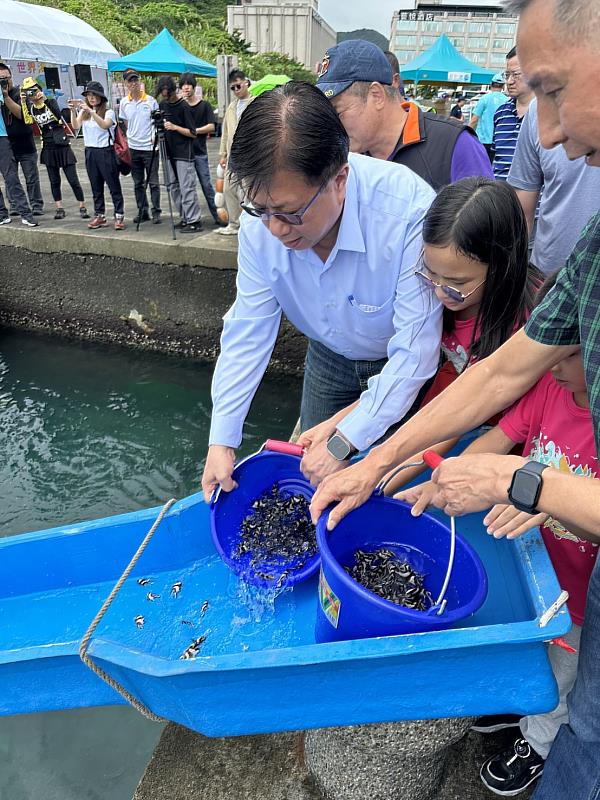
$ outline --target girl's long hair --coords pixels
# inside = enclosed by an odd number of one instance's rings
[[[426,215],[423,230],[424,244],[439,247],[454,246],[458,252],[487,266],[487,274],[483,293],[474,328],[474,337],[470,349],[470,360],[481,360],[495,351],[524,323],[535,304],[536,293],[543,280],[542,273],[528,261],[528,233],[525,215],[515,192],[507,183],[480,177],[469,177],[442,188]],[[444,309],[444,330],[449,331],[454,327],[453,312]]]
[[[95,112],[104,120],[108,105],[108,101],[101,99],[101,103],[94,108]],[[86,93],[84,96],[85,103],[88,108],[92,108],[89,102],[88,98]]]

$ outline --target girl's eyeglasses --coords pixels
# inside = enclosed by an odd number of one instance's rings
[[[455,288],[448,285],[445,285],[433,280],[432,278],[420,269],[415,269],[414,275],[416,275],[429,285],[442,291],[451,301],[458,303],[462,303],[477,291],[485,282],[485,278],[472,290],[467,293],[464,293]],[[422,256],[420,260],[422,261]]]
[[[234,84],[229,87],[231,91],[238,91],[245,87],[242,85],[244,84]]]
[[[270,212],[264,208],[258,208],[250,204],[240,203],[241,208],[247,213],[252,216],[261,218],[262,221],[266,221],[272,218],[289,225],[296,226],[303,224],[303,218],[324,189],[326,184],[324,184],[318,190],[306,206],[301,210],[295,213],[275,212]]]

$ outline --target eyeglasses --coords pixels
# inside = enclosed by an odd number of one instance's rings
[[[462,303],[471,296],[485,283],[486,278],[478,284],[474,289],[467,293],[464,293],[457,289],[448,285],[445,285],[433,280],[432,278],[420,269],[415,269],[414,273],[429,285],[442,291],[451,301],[458,303]],[[424,258],[421,256],[420,261]],[[428,268],[424,265],[426,270]]]
[[[235,92],[240,90],[245,87],[244,86],[243,84],[233,84],[235,85],[230,85],[230,90]]]
[[[301,210],[295,213],[275,212],[270,212],[264,208],[257,208],[250,204],[240,203],[241,208],[253,217],[259,217],[263,222],[273,218],[279,221],[293,226],[297,226],[303,224],[303,218],[324,189],[327,184],[323,184],[305,207]]]
[[[507,82],[512,79],[516,81],[522,78],[523,73],[519,71],[515,71],[511,72],[510,71],[506,71],[502,73],[502,74],[505,81]]]

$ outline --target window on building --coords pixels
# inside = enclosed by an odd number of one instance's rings
[[[414,59],[416,55],[416,51],[400,50],[395,50],[395,54],[401,66],[405,64]]]
[[[515,32],[515,24],[505,23],[497,23],[496,28],[496,33],[498,34],[509,35],[514,36]]]
[[[493,53],[490,58],[490,62],[491,66],[496,67],[505,67],[505,55],[498,53]]]
[[[408,20],[400,20],[400,18],[397,22],[396,29],[399,31],[415,31],[419,25],[416,21]]]
[[[465,33],[465,22],[452,22],[447,25],[447,31],[450,33]]]
[[[469,59],[478,64],[483,64],[487,63],[488,57],[487,52],[480,51],[478,52],[469,52],[468,55]]]
[[[448,37],[452,44],[458,49],[463,49],[464,47],[464,37],[448,36],[450,37]]]
[[[421,38],[421,45],[424,47],[428,47],[432,45],[436,42],[438,37],[430,35],[422,35]]]
[[[494,39],[492,43],[492,48],[495,50],[501,50],[507,52],[512,48],[513,42],[511,39]]]
[[[397,34],[395,38],[396,44],[398,46],[415,46],[417,42],[417,38],[416,35],[401,34]]]
[[[468,37],[468,47],[477,49],[486,48],[488,44],[488,39],[485,37]]]
[[[491,23],[487,22],[469,22],[469,33],[491,33]]]
[[[443,22],[439,21],[427,21],[423,23],[423,29],[428,32],[435,32],[442,33],[444,29],[443,26]]]

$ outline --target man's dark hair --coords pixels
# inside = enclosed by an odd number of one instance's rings
[[[12,71],[10,67],[6,64],[2,62],[0,62],[0,70],[7,70],[10,74],[12,77]]]
[[[506,58],[507,60],[512,58],[516,56],[517,55],[517,51],[516,46],[515,46],[511,48],[511,50],[507,53]]]
[[[176,84],[174,80],[171,76],[163,75],[158,80],[156,87],[156,95],[158,96],[164,89],[168,90],[169,95],[176,92],[177,88]]]
[[[179,79],[179,86],[180,88],[186,85],[191,85],[195,90],[197,83],[195,77],[192,73],[188,72],[184,72],[186,73],[182,73]]]
[[[228,77],[228,81],[230,82],[234,80],[247,80],[246,76],[242,70],[236,68],[231,70]]]
[[[394,53],[388,50],[387,49],[384,53],[392,69],[393,74],[400,73],[400,67],[398,59]]]
[[[320,90],[308,83],[292,81],[286,84],[258,96],[242,113],[232,144],[229,160],[229,166],[235,178],[252,197],[261,189],[269,186],[277,171],[286,170],[300,175],[312,186],[325,185],[348,160],[349,138],[332,105]]]

